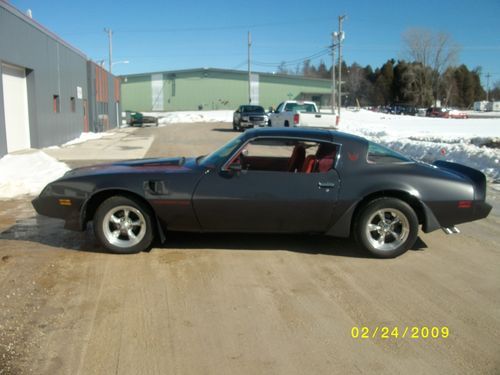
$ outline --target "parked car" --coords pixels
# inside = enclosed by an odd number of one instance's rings
[[[425,108],[418,108],[417,111],[416,116],[422,117],[426,117],[427,113],[427,109]]]
[[[276,127],[317,127],[336,128],[336,115],[331,113],[320,113],[315,103],[313,102],[289,100],[279,104],[275,111],[269,114],[269,126]]]
[[[206,232],[245,232],[314,233],[340,237],[354,235],[361,247],[379,257],[396,257],[415,244],[420,224],[424,233],[443,228],[448,233],[458,232],[454,225],[484,218],[490,213],[491,206],[486,203],[486,178],[481,172],[456,163],[438,161],[431,165],[415,161],[382,146],[353,135],[323,129],[257,128],[245,132],[209,155],[195,158],[166,158],[125,161],[74,169],[45,187],[32,204],[39,214],[64,219],[68,229],[84,230],[92,220],[95,234],[104,247],[115,253],[132,253],[147,249],[152,245],[154,237],[163,242],[171,231]]]
[[[468,115],[464,112],[457,109],[449,109],[448,113],[448,117],[450,118],[461,119],[467,119],[468,117]]]
[[[130,126],[134,126],[139,125],[137,126],[142,126],[145,124],[153,124],[157,126],[158,126],[158,118],[153,116],[145,116],[140,112],[130,112],[129,123]]]
[[[233,130],[241,131],[247,128],[252,128],[256,126],[267,126],[268,122],[268,117],[263,107],[254,105],[240,105],[233,115]]]
[[[427,110],[426,116],[429,117],[435,117],[448,118],[449,114],[447,109],[442,107],[429,107]]]

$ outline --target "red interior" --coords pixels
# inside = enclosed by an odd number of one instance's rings
[[[247,170],[276,171],[286,171],[298,173],[325,173],[333,168],[337,151],[337,147],[331,144],[321,143],[315,155],[308,155],[306,158],[306,147],[302,144],[297,144],[294,148],[290,158],[282,157],[252,156],[245,156],[241,153],[235,157],[233,163],[241,163],[243,168]]]

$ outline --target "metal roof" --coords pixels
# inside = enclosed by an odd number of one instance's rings
[[[121,75],[120,78],[131,77],[137,77],[146,76],[154,74],[163,74],[170,75],[186,73],[201,72],[231,73],[237,74],[248,75],[248,71],[228,69],[216,68],[204,67],[206,68],[197,68],[177,70],[167,71],[160,71],[130,74]],[[265,72],[256,72],[256,71],[251,74],[258,74],[262,76],[277,77],[292,79],[307,80],[325,82],[332,82],[328,79],[301,76],[297,75],[276,74]]]

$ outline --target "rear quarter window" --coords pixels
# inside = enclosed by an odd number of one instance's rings
[[[412,160],[397,152],[385,147],[375,143],[369,141],[368,145],[368,149],[367,158],[368,162],[377,163],[400,163],[411,162]]]

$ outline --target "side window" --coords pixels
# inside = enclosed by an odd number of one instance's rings
[[[378,163],[392,163],[411,162],[411,159],[408,158],[390,149],[375,143],[369,142],[368,148],[367,159],[369,162]]]
[[[337,152],[337,146],[333,144],[328,143],[290,139],[260,138],[247,143],[238,156],[233,159],[233,163],[241,164],[241,169],[252,171],[267,171],[297,173],[325,173],[334,168]]]
[[[285,111],[292,111],[299,105],[296,103],[287,103],[285,107]]]
[[[277,108],[276,111],[277,112],[281,112],[283,107],[284,103],[280,103]]]

